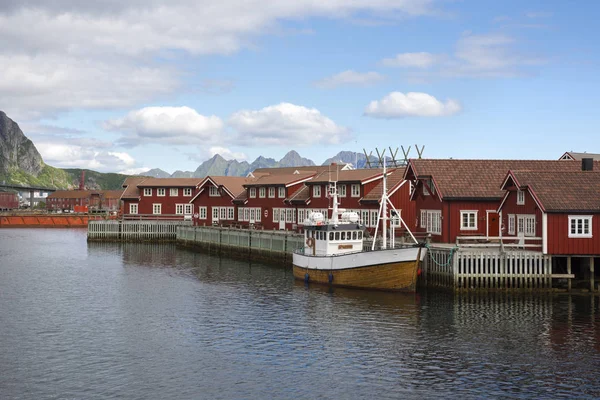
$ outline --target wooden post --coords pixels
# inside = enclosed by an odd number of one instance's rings
[[[590,290],[593,294],[594,291],[594,256],[590,257]]]
[[[568,256],[567,259],[567,274],[571,275],[571,256]],[[568,279],[568,291],[571,292],[572,283],[572,279]]]

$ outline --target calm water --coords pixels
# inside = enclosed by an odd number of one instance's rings
[[[293,281],[290,268],[252,264],[180,250],[171,245],[117,244],[87,244],[84,230],[5,230],[0,230],[0,399],[154,399],[381,398],[558,398],[600,398],[600,327],[598,298],[572,296],[458,296],[429,293],[406,295],[309,287]]]

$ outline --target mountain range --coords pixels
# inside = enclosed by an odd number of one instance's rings
[[[41,186],[62,189],[73,189],[78,187],[81,174],[85,170],[85,179],[84,184],[87,189],[97,190],[102,189],[120,189],[127,175],[112,173],[103,173],[90,170],[74,169],[60,169],[45,164],[40,154],[31,140],[26,137],[17,123],[8,117],[4,112],[0,111],[0,183]],[[260,156],[251,163],[246,161],[228,160],[217,154],[200,164],[195,171],[175,171],[172,175],[156,167],[138,175],[164,178],[196,177],[201,178],[208,175],[229,176],[244,176],[258,168],[312,166],[316,165],[312,160],[302,157],[295,151],[291,149],[281,160]],[[365,154],[348,151],[342,151],[327,160],[321,165],[328,165],[333,162],[353,164],[354,168],[363,168],[367,165]],[[371,157],[371,162],[375,161],[376,157]]]

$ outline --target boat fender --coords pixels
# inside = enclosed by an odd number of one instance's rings
[[[423,269],[419,268],[417,270],[417,276],[421,276],[422,274],[422,270]]]
[[[307,273],[305,273],[304,280],[305,283],[308,283],[309,281],[309,274]]]
[[[331,272],[328,276],[329,285],[330,284],[333,282],[334,277],[332,273]]]
[[[307,237],[306,244],[308,248],[309,246],[309,248],[314,246],[314,238],[310,237],[308,239]]]

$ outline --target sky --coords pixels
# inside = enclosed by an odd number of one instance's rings
[[[600,90],[600,49],[598,45],[600,2],[457,0],[223,0],[215,1],[197,0],[0,0],[0,106],[35,144],[47,164],[63,168],[86,168],[104,172],[138,173],[151,169],[194,171],[200,163],[217,153],[228,159],[252,161],[260,155],[279,159],[292,149],[319,164],[343,150],[358,151],[411,146],[410,157],[417,157],[414,145],[424,146],[423,158],[557,159],[566,151],[600,153],[599,116]]]

